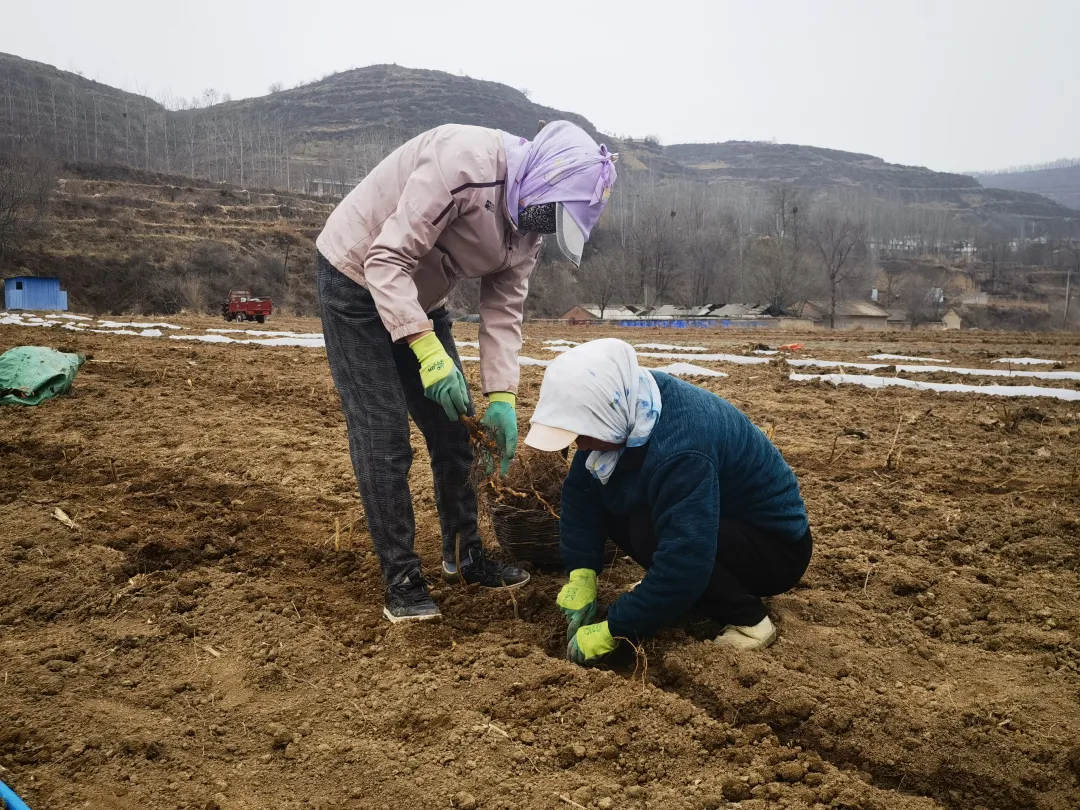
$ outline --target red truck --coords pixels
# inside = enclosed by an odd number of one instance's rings
[[[228,296],[222,303],[222,314],[227,321],[256,321],[262,324],[272,311],[272,300],[269,298],[253,297],[250,290],[231,290]]]

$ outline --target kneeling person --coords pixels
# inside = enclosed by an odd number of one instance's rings
[[[775,641],[776,629],[761,598],[791,590],[806,570],[812,553],[811,531],[796,477],[773,444],[740,410],[719,396],[667,374],[640,368],[633,348],[622,340],[604,339],[582,344],[560,355],[547,369],[526,444],[542,451],[559,451],[576,441],[578,451],[562,488],[561,554],[570,578],[557,600],[568,621],[568,656],[578,664],[592,665],[616,648],[619,638],[637,642],[695,609],[725,626],[716,642],[740,649],[761,649]],[[604,543],[609,538],[647,571],[641,583],[611,604],[606,621],[596,622],[596,578],[604,565]]]

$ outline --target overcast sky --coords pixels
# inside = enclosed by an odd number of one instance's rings
[[[345,69],[384,62],[463,73],[531,90],[534,101],[587,116],[600,130],[621,135],[658,135],[664,143],[767,139],[871,153],[890,161],[947,170],[985,169],[1080,156],[1080,0],[855,0],[743,0],[625,0],[615,3],[522,0],[496,3],[435,0],[259,0],[185,0],[179,4],[126,0],[1,0],[0,50],[75,71],[113,86],[190,97],[211,86],[236,98],[264,94],[273,81],[291,85]]]

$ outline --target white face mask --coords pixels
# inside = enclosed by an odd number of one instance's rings
[[[586,237],[563,203],[557,203],[556,220],[556,229],[558,245],[563,254],[577,266],[580,266],[583,249],[586,241]]]

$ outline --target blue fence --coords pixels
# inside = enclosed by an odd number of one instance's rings
[[[657,327],[666,328],[756,328],[776,328],[777,324],[776,320],[768,321],[737,319],[694,319],[680,320],[626,320],[618,321],[617,325],[621,327],[653,328]]]

